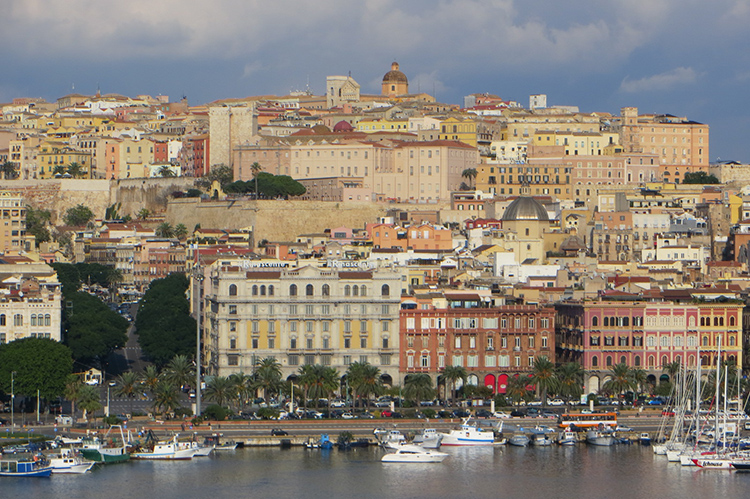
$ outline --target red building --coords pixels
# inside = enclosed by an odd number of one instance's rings
[[[484,307],[485,301],[477,294],[455,293],[444,293],[444,299],[433,300],[434,304],[442,303],[445,308],[411,309],[402,309],[400,315],[400,370],[404,377],[411,373],[426,373],[436,378],[446,366],[463,366],[469,374],[468,384],[489,386],[495,393],[504,393],[509,376],[532,372],[535,357],[544,356],[555,362],[554,318],[555,313],[553,308],[525,305],[513,305],[494,307]]]

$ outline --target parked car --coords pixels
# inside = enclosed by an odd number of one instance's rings
[[[532,407],[528,409],[527,408],[526,416],[529,417],[537,417],[540,415],[540,411],[537,409],[533,407]]]
[[[471,415],[468,411],[462,410],[456,410],[452,412],[452,417],[457,418],[465,418],[471,416]]]
[[[346,412],[341,415],[342,420],[343,419],[355,419],[356,417],[353,413],[349,412]]]
[[[491,412],[487,410],[483,409],[482,409],[475,411],[475,417],[480,418],[489,418],[493,416]]]
[[[288,434],[288,432],[280,428],[273,428],[271,431],[271,435],[274,436],[287,436]]]
[[[420,401],[420,405],[423,406],[430,406],[430,407],[435,405],[435,401],[433,400],[422,400],[424,401]]]
[[[331,408],[342,408],[346,407],[346,401],[340,399],[336,399],[331,402]]]
[[[513,409],[510,414],[511,417],[523,417],[525,416],[524,412],[523,412],[518,409]]]
[[[493,413],[493,417],[495,418],[502,419],[507,419],[511,417],[511,415],[510,414],[503,411],[497,411]]]
[[[359,420],[360,419],[373,419],[374,417],[375,416],[371,413],[367,412],[364,412],[358,415]]]
[[[548,402],[548,405],[553,406],[561,406],[565,405],[565,402],[561,399],[557,398]]]

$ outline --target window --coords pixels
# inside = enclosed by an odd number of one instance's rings
[[[237,366],[239,363],[239,356],[237,355],[228,355],[227,358],[229,367],[230,366]]]
[[[461,348],[461,338],[460,336],[456,336],[454,339],[454,348],[459,349]]]
[[[360,288],[360,295],[364,297],[365,295],[366,297],[366,287],[365,285],[361,285]]]
[[[548,337],[546,336],[542,336],[542,348],[548,348]]]
[[[529,346],[529,348],[534,348],[535,346],[535,337],[533,336],[529,336],[528,340]]]
[[[270,349],[274,349],[275,347],[275,338],[271,337],[269,337],[268,340],[268,348]]]
[[[389,285],[385,284],[381,286],[381,295],[384,297],[389,297],[390,293],[390,290]]]
[[[592,327],[598,327],[598,318],[599,317],[596,316],[592,317]]]
[[[352,322],[351,320],[347,320],[345,321],[344,322],[344,333],[351,333],[352,331]]]
[[[311,337],[307,337],[306,340],[306,347],[308,350],[314,348],[314,339]]]
[[[321,306],[321,314],[324,315],[330,315],[330,305],[326,304]]]
[[[289,365],[294,366],[300,365],[299,364],[299,356],[297,355],[290,355],[289,358]]]
[[[307,284],[306,287],[306,296],[313,296],[314,292],[314,288],[312,284]]]
[[[347,337],[345,338],[344,339],[344,348],[348,349],[351,348],[351,338]]]
[[[20,314],[15,314],[14,317],[14,326],[23,326],[23,316]]]
[[[251,289],[251,292],[252,296],[257,296],[258,294],[258,287],[257,285],[253,285]],[[230,288],[230,296],[231,294],[231,286]]]
[[[388,315],[389,313],[390,308],[389,305],[383,304],[385,305],[381,305],[381,315]]]
[[[6,315],[4,314],[0,314],[0,326],[6,326]]]
[[[305,312],[306,316],[313,316],[314,314],[314,305],[305,305]]]
[[[351,365],[352,361],[351,360],[351,356],[349,355],[344,355],[343,358],[343,364],[347,366],[350,365]]]
[[[423,353],[420,359],[420,364],[422,368],[429,368],[430,366],[430,359],[429,354],[427,354]]]
[[[251,343],[251,348],[256,349],[259,347],[259,342],[258,338],[252,338]]]
[[[236,343],[236,338],[232,337],[231,339],[230,337],[230,344],[229,348],[231,349],[235,349],[237,348]]]
[[[330,287],[328,284],[324,284],[322,287],[322,295],[325,296],[330,296]]]
[[[311,333],[314,332],[314,322],[312,321],[306,321],[305,324],[305,330],[307,333]]]
[[[237,313],[237,306],[235,305],[230,305],[229,308],[229,314],[232,315],[236,315]]]
[[[367,333],[367,321],[365,320],[361,321],[360,322],[360,333]]]
[[[274,287],[273,285],[269,285],[268,288],[268,294],[269,296],[273,296],[274,294]]]
[[[514,340],[514,347],[518,349],[520,349],[521,345],[521,338],[519,337],[515,337]]]
[[[350,285],[346,285],[344,288],[344,296],[348,296],[347,297],[351,295],[351,287]]]
[[[297,338],[295,337],[291,337],[290,340],[290,349],[296,349],[297,347]]]
[[[384,349],[388,349],[389,347],[389,338],[387,337],[383,337],[382,340],[382,348]]]
[[[290,296],[297,296],[297,286],[296,284],[292,284],[291,286],[290,284],[289,292]]]

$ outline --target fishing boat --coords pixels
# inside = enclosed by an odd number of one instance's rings
[[[178,448],[181,449],[192,449],[194,453],[193,457],[206,457],[210,455],[214,450],[214,445],[202,445],[194,440],[189,442],[177,442]]]
[[[642,445],[647,446],[651,445],[651,438],[649,433],[645,432],[642,432],[639,437],[639,441]]]
[[[379,444],[384,447],[396,448],[402,443],[406,441],[406,437],[399,431],[394,429],[389,431],[382,429],[375,429],[373,432],[377,439]]]
[[[586,442],[591,445],[598,446],[611,446],[615,444],[615,439],[612,432],[601,430],[591,430],[587,431],[586,436]]]
[[[52,468],[46,460],[42,459],[30,460],[26,459],[18,459],[0,460],[0,476],[29,477],[46,477],[50,476],[52,472]]]
[[[213,445],[215,451],[233,451],[240,445],[232,440],[221,442],[221,438],[224,434],[214,434],[210,436],[206,436],[204,442],[204,446]]]
[[[191,460],[195,453],[194,448],[180,448],[180,445],[177,441],[177,436],[175,435],[170,440],[153,442],[151,446],[148,446],[143,450],[131,454],[132,459],[143,460]]]
[[[96,463],[93,461],[83,458],[79,453],[74,450],[66,448],[62,448],[60,453],[49,457],[49,462],[52,469],[52,473],[69,474],[80,474],[85,473],[91,469]]]
[[[423,447],[415,445],[402,445],[394,452],[389,452],[382,457],[381,461],[385,463],[439,463],[447,458],[449,454],[433,450],[425,449]]]
[[[330,436],[327,434],[321,434],[320,438],[315,441],[308,440],[305,444],[305,448],[310,449],[316,449],[329,450],[333,448],[333,443],[330,439]]]
[[[467,417],[463,421],[460,427],[452,430],[448,433],[441,433],[442,437],[441,445],[450,446],[475,446],[494,445],[495,441],[495,436],[493,431],[484,430],[479,428],[475,425],[469,423],[471,418]]]
[[[82,456],[86,459],[107,464],[123,462],[130,459],[130,454],[127,448],[122,426],[118,425],[112,425],[102,439],[97,436],[88,436],[83,439],[80,451]],[[119,442],[116,440],[119,429]]]
[[[571,446],[577,444],[577,439],[576,434],[568,429],[560,433],[558,437],[558,444],[564,446]]]

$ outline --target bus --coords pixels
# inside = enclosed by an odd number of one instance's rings
[[[562,414],[558,420],[560,428],[593,428],[601,426],[615,428],[617,425],[617,413],[613,412],[604,412],[602,413],[578,413]]]

